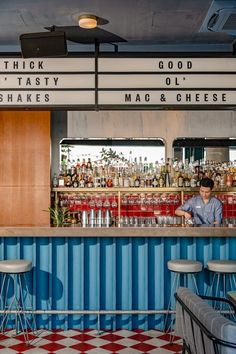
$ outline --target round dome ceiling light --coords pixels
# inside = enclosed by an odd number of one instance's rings
[[[86,14],[82,14],[84,15],[80,15],[78,20],[79,24],[80,27],[86,29],[92,29],[97,27],[97,17],[94,15]]]

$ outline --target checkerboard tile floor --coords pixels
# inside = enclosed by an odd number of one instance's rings
[[[39,330],[36,336],[30,332],[29,337],[30,342],[27,346],[24,342],[24,335],[20,334],[16,336],[14,331],[7,331],[3,334],[0,334],[0,354],[18,354],[22,353],[33,354],[74,354],[78,353],[85,354],[104,354],[109,353],[132,354],[144,353],[155,354],[173,354],[182,353],[181,338],[175,337],[172,344],[169,343],[169,335],[156,330],[151,330],[147,331],[139,330],[130,331],[126,330],[119,330],[111,332],[101,332],[99,333],[95,330],[86,330],[82,331],[76,330],[71,330],[65,331],[59,330],[53,331],[43,330]]]

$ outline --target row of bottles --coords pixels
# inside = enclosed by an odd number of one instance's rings
[[[188,163],[187,159],[185,163],[178,161],[173,162],[169,159],[165,162],[148,163],[147,158],[142,162],[141,156],[138,163],[137,158],[124,164],[111,164],[92,162],[90,158],[86,161],[83,158],[82,164],[79,159],[75,165],[68,165],[62,164],[59,175],[54,174],[52,182],[53,187],[95,188],[124,187],[139,187],[143,188],[148,187],[181,187],[199,187],[202,177],[209,177],[213,179],[216,187],[236,187],[236,166],[230,163],[216,163],[213,161],[199,162],[199,161]]]

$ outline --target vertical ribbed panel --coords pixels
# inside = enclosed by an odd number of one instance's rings
[[[130,238],[126,237],[114,238],[67,238],[59,237],[49,238],[15,237],[11,238],[1,238],[0,251],[0,259],[6,259],[23,258],[33,260],[33,271],[28,278],[30,291],[33,295],[33,303],[36,309],[103,310],[161,310],[167,308],[173,274],[168,271],[166,264],[169,259],[184,258],[198,260],[205,264],[210,259],[235,259],[236,238],[192,238],[184,237]],[[101,315],[101,328],[111,329],[120,328],[162,328],[163,317],[159,315],[148,316],[144,315]],[[78,315],[45,315],[37,317],[38,326],[49,328],[97,328],[97,315],[82,316]],[[204,270],[198,277],[199,292],[203,294],[212,277]]]

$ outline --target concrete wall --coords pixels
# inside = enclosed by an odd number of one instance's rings
[[[51,113],[51,175],[52,177],[54,173],[58,173],[60,161],[59,160],[59,147],[60,141],[68,136],[67,131],[67,112],[65,111],[55,111]]]
[[[163,138],[166,143],[166,157],[172,157],[172,144],[174,139],[182,137],[217,137],[221,138],[228,137],[236,137],[236,111],[114,111],[92,112],[85,112],[69,111],[68,116],[67,137],[71,138],[104,137],[150,137]]]

